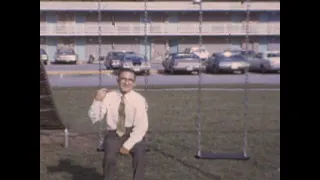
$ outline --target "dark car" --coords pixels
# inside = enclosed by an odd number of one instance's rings
[[[46,65],[49,63],[48,58],[48,56],[45,50],[41,48],[40,49],[40,60]]]
[[[123,57],[121,58],[120,62],[120,66],[121,68],[125,68],[132,69],[134,72],[139,73],[144,73],[149,74],[150,72],[151,65],[150,64],[148,61],[148,59],[142,55],[134,53],[135,54],[125,53]]]
[[[104,64],[107,70],[108,69],[118,69],[120,66],[120,61],[125,54],[135,54],[135,52],[129,51],[111,51],[113,52],[109,52],[105,59]]]
[[[211,73],[229,72],[232,73],[239,71],[243,74],[248,69],[249,65],[246,58],[243,55],[239,54],[233,54],[229,52],[222,52],[224,53],[213,54],[213,56],[209,58],[209,59],[206,65],[206,72]]]
[[[235,50],[225,50],[224,53],[227,53],[228,52],[232,54],[233,55],[241,55],[245,56],[248,60],[253,58],[256,54],[257,53],[253,50],[248,50],[240,49],[242,50],[237,50],[233,49]]]

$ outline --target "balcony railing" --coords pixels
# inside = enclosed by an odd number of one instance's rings
[[[50,24],[40,24],[40,35],[43,36],[95,36],[99,35],[98,30],[98,24],[74,24],[64,25],[58,24],[54,25]],[[182,36],[199,35],[199,25],[195,23],[191,24],[148,24],[147,27],[147,34],[151,36],[160,36],[175,35]],[[206,36],[211,35],[245,35],[247,30],[246,29],[246,24],[242,23],[217,23],[213,24],[202,24],[202,35]],[[108,36],[144,36],[144,24],[137,24],[123,25],[119,24],[114,26],[107,24],[103,24],[101,27],[101,35]],[[252,23],[249,25],[248,32],[251,35],[280,35],[280,23]]]
[[[56,1],[44,2],[40,1],[40,11],[98,11],[98,3],[94,2],[66,2]],[[163,12],[172,11],[198,11],[200,5],[194,4],[190,1],[182,2],[176,2],[174,1],[169,3],[170,4],[168,7],[168,2],[148,2],[147,7],[148,11],[165,11]],[[114,1],[112,2],[102,2],[100,7],[102,11],[132,11],[132,12],[144,10],[144,2],[124,2]],[[247,5],[246,3],[242,3],[240,2],[203,2],[203,11],[246,11]],[[250,10],[255,11],[280,11],[280,1],[278,2],[250,2]]]

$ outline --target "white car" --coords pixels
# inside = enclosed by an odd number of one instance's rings
[[[195,54],[202,60],[207,60],[209,58],[210,54],[204,47],[194,47],[190,48],[186,48],[184,52],[186,53]]]
[[[267,51],[263,52],[260,52],[255,55],[252,59],[248,59],[248,61],[250,65],[249,70],[252,71],[258,71],[263,73],[272,72],[280,72],[280,51]]]
[[[55,54],[54,57],[56,63],[69,63],[76,64],[78,59],[78,56],[73,49],[65,48],[60,48],[62,49],[58,49]]]

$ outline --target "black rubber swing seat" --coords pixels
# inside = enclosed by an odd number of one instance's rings
[[[98,152],[104,152],[104,148],[99,147],[95,150]]]
[[[201,153],[201,155],[195,155],[195,158],[200,159],[224,159],[229,160],[227,159],[231,160],[229,159],[238,160],[247,160],[251,157],[244,155],[244,153],[215,153],[203,152],[205,153]]]
[[[103,147],[99,147],[95,150],[98,152],[104,152],[104,148]],[[146,147],[145,151],[148,152],[150,151],[150,148],[148,147]]]

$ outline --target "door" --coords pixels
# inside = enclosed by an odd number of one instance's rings
[[[44,37],[40,37],[40,48],[45,49],[43,50],[47,51],[46,48],[46,38]]]
[[[259,42],[258,42],[251,40],[248,42],[248,50],[259,51]],[[246,49],[247,44],[246,43],[245,38],[242,43],[242,47],[240,48],[245,49]]]
[[[116,38],[112,40],[113,46],[113,50],[120,51],[131,51],[138,52],[139,54],[140,48],[140,44],[138,43],[139,41],[134,37],[127,37],[123,38]]]
[[[171,55],[169,56],[164,60],[162,64],[163,64],[165,70],[169,70],[169,66],[172,60],[172,56]]]
[[[175,53],[179,52],[178,40],[169,40],[169,49],[170,53]]]
[[[268,46],[268,50],[271,51],[280,51],[280,38],[276,37],[271,37],[273,38],[269,38]]]
[[[199,45],[199,40],[200,39],[191,37],[189,38],[190,37],[183,39],[179,40],[179,52],[184,52],[185,50],[185,49],[194,47],[198,47]]]
[[[154,40],[151,45],[152,54],[151,56],[152,62],[162,62],[164,60],[166,52],[166,42],[163,40]]]
[[[86,41],[85,55],[87,58],[91,55],[93,55],[96,60],[98,59],[98,51],[97,47],[98,43],[98,38],[96,37],[88,37],[87,36]]]
[[[210,52],[210,56],[214,53],[222,52],[230,48],[230,44],[225,38],[221,37],[208,37],[203,39],[203,46]]]
[[[258,53],[250,60],[249,61],[250,65],[250,69],[253,70],[258,70],[260,69],[260,65],[262,61],[263,55],[263,53]]]

